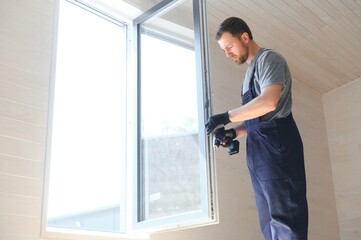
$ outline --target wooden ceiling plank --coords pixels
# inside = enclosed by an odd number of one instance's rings
[[[339,29],[339,32],[335,31],[335,26],[330,24],[331,22],[336,23],[332,20],[332,16],[328,15],[320,6],[316,5],[312,0],[306,0],[301,2],[307,7],[313,11],[328,23],[322,30],[321,28],[319,33],[322,38],[327,39],[330,51],[334,55],[335,48],[337,50],[342,49],[342,51],[338,51],[340,56],[345,56],[348,60],[349,58],[352,63],[356,63],[360,57],[359,50],[355,51],[354,44],[349,42],[349,40],[343,38],[343,29]]]
[[[273,15],[272,19],[276,19],[279,18],[280,22],[284,22],[288,26],[282,25],[282,29],[286,29],[288,31],[284,33],[291,33],[292,30],[295,38],[299,39],[299,42],[304,45],[304,56],[309,59],[316,61],[320,66],[319,67],[320,71],[322,71],[324,76],[329,82],[333,82],[334,86],[341,86],[344,82],[344,74],[331,65],[329,61],[327,61],[328,57],[327,55],[320,53],[320,47],[314,44],[317,42],[312,42],[311,41],[312,45],[308,40],[304,39],[304,35],[300,34],[297,32],[293,31],[296,24],[292,26],[289,24],[294,21],[290,18],[285,18],[286,14],[282,14],[285,12],[284,5],[272,6],[266,2],[262,1],[262,7],[268,12]],[[324,42],[319,45],[324,46]],[[278,8],[279,7],[282,7],[282,11]],[[275,21],[275,24],[278,24],[278,21]],[[278,15],[277,12],[282,13]]]
[[[208,0],[207,4],[209,33],[211,45],[216,48],[211,49],[212,53],[221,56],[225,53],[217,49],[217,44],[214,40],[214,32],[222,20],[231,16],[238,16],[242,18],[250,25],[256,41],[262,46],[275,49],[284,55],[288,62],[295,78],[300,79],[308,86],[323,94],[360,77],[361,73],[360,29],[361,1],[353,0],[345,0],[341,1],[331,0],[320,3],[315,0],[298,1],[294,0],[274,0],[270,1],[254,0]],[[233,62],[225,60],[233,67]],[[344,38],[351,34],[350,38]]]
[[[360,34],[361,29],[361,25],[356,23],[360,23],[361,19],[361,14],[358,16],[354,10],[352,8],[353,4],[351,4],[351,2],[347,0],[345,1],[334,0],[330,1],[330,3],[336,10],[337,8],[346,20],[347,18],[347,24],[349,24],[358,29],[358,30]]]
[[[271,47],[283,53],[288,52],[287,58],[292,58],[294,62],[298,60],[297,67],[303,69],[310,69],[315,67],[306,65],[306,67],[302,67],[304,60],[304,54],[294,50],[294,46],[301,46],[305,43],[296,43],[299,42],[294,40],[289,40],[289,35],[277,27],[276,23],[271,23],[266,19],[262,17],[258,17],[257,21],[253,21],[254,16],[268,16],[263,8],[263,13],[259,7],[253,8],[249,7],[244,1],[240,2],[232,1],[232,6],[229,5],[230,2],[227,3],[219,1],[215,6],[229,11],[228,16],[237,15],[235,16],[240,16],[248,22],[251,23],[250,26],[253,32],[256,33],[254,37],[259,42],[266,47],[267,43],[271,43],[273,47]],[[316,76],[312,76],[316,70],[315,68],[311,75],[304,80],[309,82],[307,84],[312,86],[315,83],[317,83]],[[314,86],[318,92],[322,92],[327,91],[324,89],[320,89],[320,87]],[[264,27],[266,29],[272,29],[271,33],[270,35],[270,31],[263,31]],[[257,13],[252,9],[257,9],[258,13]],[[307,60],[308,63],[312,60]],[[249,15],[250,20],[247,19]],[[305,76],[304,72],[302,76]],[[226,4],[228,6],[225,8]],[[238,12],[235,10],[237,8]]]
[[[350,33],[347,37],[352,37],[352,39],[359,43],[361,40],[361,32],[359,28],[355,26],[352,22],[347,19],[346,15],[351,15],[348,11],[344,13],[340,12],[341,9],[339,5],[337,10],[334,5],[331,4],[331,2],[335,3],[336,2],[340,3],[340,1],[338,0],[329,0],[329,2],[327,1],[317,1],[317,4],[327,12],[330,16],[330,20],[329,25],[335,26],[336,31],[343,31],[348,30],[349,34]],[[361,44],[357,44],[358,46],[361,45]],[[358,19],[359,23],[360,19]]]

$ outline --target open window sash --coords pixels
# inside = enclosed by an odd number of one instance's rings
[[[132,130],[137,146],[133,156],[137,159],[133,168],[135,189],[134,194],[133,229],[138,230],[143,229],[160,230],[192,226],[213,223],[217,221],[217,208],[214,158],[210,139],[205,133],[204,122],[210,114],[207,53],[208,49],[205,22],[205,1],[191,0],[165,0],[141,15],[133,21],[136,58],[137,98],[137,123]]]

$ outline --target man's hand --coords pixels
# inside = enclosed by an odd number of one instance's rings
[[[222,128],[217,128],[215,131],[214,129],[213,142],[214,147],[218,147],[220,146],[225,147],[229,148],[228,147],[232,146],[233,142],[233,138],[234,139],[237,137],[235,129],[232,128],[230,129],[225,130],[223,126]]]
[[[208,135],[214,131],[217,127],[221,125],[225,125],[229,123],[230,121],[228,112],[224,112],[226,113],[218,114],[214,115],[209,118],[205,126],[207,130],[207,133]]]

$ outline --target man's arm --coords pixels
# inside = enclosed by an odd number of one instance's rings
[[[266,87],[261,90],[261,94],[245,105],[241,107],[228,111],[230,122],[241,122],[262,116],[276,109],[283,87],[283,84],[273,84]]]
[[[236,129],[237,136],[244,136],[246,133],[245,128],[243,124],[244,121],[262,116],[276,109],[283,87],[283,85],[281,84],[276,83],[262,89],[260,95],[245,105],[241,107],[228,111],[224,113],[214,115],[209,118],[205,126],[206,126],[207,134],[209,134],[215,130],[219,126],[225,125],[231,122],[241,122],[242,124],[238,127]]]
[[[241,124],[234,128],[234,129],[236,132],[236,137],[243,137],[247,135],[247,132],[243,121]]]

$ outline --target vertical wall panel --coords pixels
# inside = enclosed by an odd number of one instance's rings
[[[361,77],[350,84],[346,85],[324,95],[324,105],[327,129],[334,182],[337,207],[341,233],[341,239],[361,239],[361,154],[361,111],[359,110],[361,105]]]
[[[45,151],[45,134],[47,119],[48,89],[51,70],[51,58],[53,26],[54,0],[1,0],[0,5],[0,239],[13,240],[40,240],[41,212],[43,189],[43,174]]]
[[[339,227],[337,217],[336,206],[328,145],[322,99],[321,95],[295,79],[293,86],[293,111],[295,119],[300,131],[304,145],[304,149],[307,181],[307,195],[309,207],[309,238],[320,240],[340,240]]]

